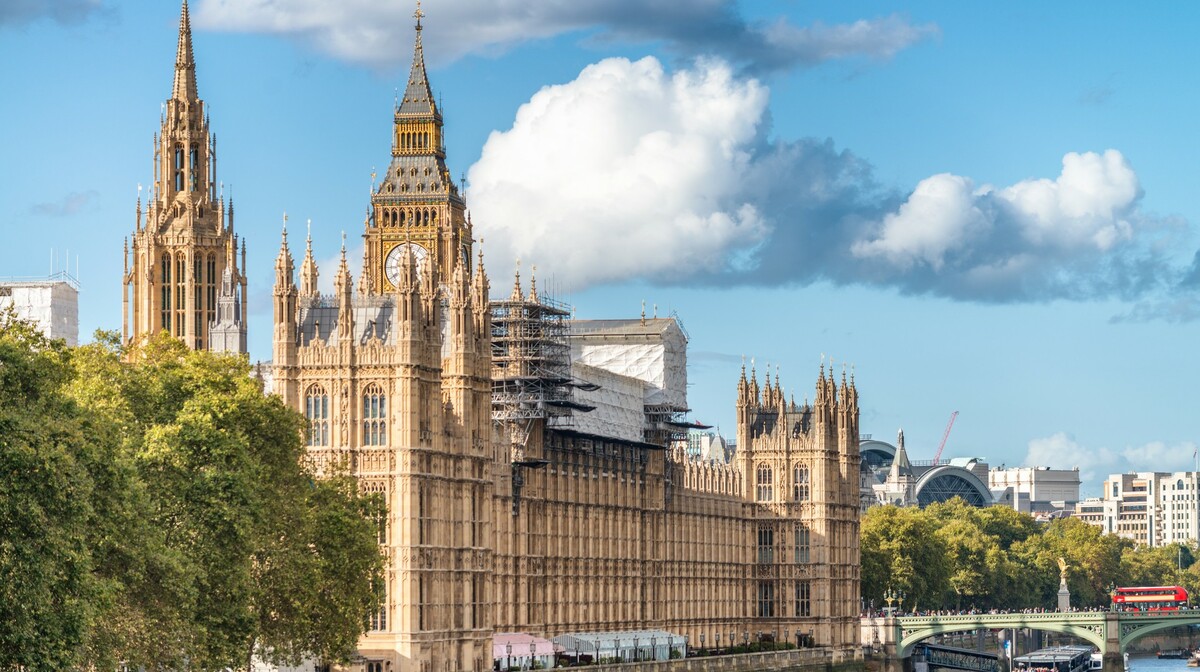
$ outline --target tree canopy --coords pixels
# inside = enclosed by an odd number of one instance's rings
[[[0,315],[0,621],[11,627],[0,628],[0,668],[112,667],[119,661],[143,667],[246,668],[253,654],[275,662],[296,662],[306,655],[336,662],[351,655],[371,613],[378,608],[383,557],[376,540],[383,504],[377,497],[362,495],[349,475],[318,478],[305,465],[301,434],[305,420],[276,397],[263,394],[244,358],[195,352],[162,335],[127,353],[114,334],[98,334],[97,342],[74,349],[44,338],[24,322]]]
[[[958,498],[924,508],[887,506],[872,507],[864,515],[861,527],[862,567],[862,595],[865,603],[877,609],[885,606],[885,594],[904,594],[903,610],[941,610],[1055,608],[1060,578],[1058,558],[1065,559],[1072,604],[1078,607],[1106,607],[1110,602],[1109,587],[1116,585],[1183,585],[1192,595],[1200,590],[1200,563],[1196,563],[1197,546],[1176,544],[1155,548],[1141,546],[1071,517],[1038,524],[1031,516],[1002,507],[976,508]]]

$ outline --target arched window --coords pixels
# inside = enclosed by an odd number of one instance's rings
[[[328,417],[329,413],[329,398],[323,387],[319,385],[312,385],[306,393],[306,416],[309,422],[308,446],[327,446],[329,437]]]
[[[386,428],[387,408],[386,396],[377,385],[371,384],[365,390],[363,396],[363,427],[362,446],[381,446],[388,444]]]
[[[808,501],[810,498],[810,472],[808,466],[797,464],[793,470],[793,499],[796,501]]]
[[[757,469],[756,490],[756,501],[764,502],[773,500],[773,478],[772,469],[766,465],[759,465]]]
[[[173,261],[170,254],[163,254],[161,261],[161,285],[160,289],[161,295],[161,328],[171,334],[172,328],[172,271]]]
[[[198,149],[196,145],[193,145],[190,150],[189,157],[189,191],[198,191],[198,178],[199,174],[198,155]]]
[[[175,325],[172,334],[181,339],[185,333],[185,317],[187,306],[186,286],[187,274],[187,264],[185,254],[181,252],[176,255],[175,270],[175,288],[174,295],[175,317]]]
[[[806,523],[796,523],[794,532],[795,540],[795,549],[794,562],[798,564],[807,564],[810,560],[810,532]]]

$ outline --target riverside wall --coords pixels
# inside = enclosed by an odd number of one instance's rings
[[[791,649],[793,650],[714,656],[704,656],[662,661],[646,661],[616,664],[586,666],[587,672],[865,672],[865,665],[860,651],[839,651],[824,649]]]

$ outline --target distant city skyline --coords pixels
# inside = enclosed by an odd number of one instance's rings
[[[1192,470],[1200,420],[1190,413],[1199,314],[1194,157],[1200,150],[1193,112],[1199,104],[1188,6],[1155,12],[1118,3],[964,6],[686,0],[654,9],[622,1],[510,8],[467,0],[434,0],[423,4],[434,94],[444,97],[451,171],[466,178],[466,196],[496,293],[508,290],[515,264],[585,318],[634,317],[641,310],[678,313],[691,336],[689,383],[693,417],[731,432],[739,367],[777,374],[798,402],[809,396],[822,358],[854,366],[865,432],[888,441],[903,426],[912,459],[931,459],[952,411],[960,411],[944,455],[985,457],[993,465],[1079,466],[1086,497],[1112,472]],[[211,114],[223,194],[235,204],[237,230],[248,242],[250,356],[270,359],[270,281],[284,210],[298,238],[310,218],[321,268],[330,268],[343,230],[356,260],[369,187],[389,161],[391,104],[407,73],[413,6],[295,0],[277,3],[193,0],[198,86]],[[9,276],[46,274],[51,250],[79,255],[81,339],[97,328],[121,329],[120,249],[152,177],[149,158],[160,106],[170,94],[177,4],[50,0],[0,10],[0,122],[6,151],[0,154],[0,261]]]

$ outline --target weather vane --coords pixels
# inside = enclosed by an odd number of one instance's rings
[[[419,28],[421,20],[425,15],[421,8],[421,1],[417,0],[416,5],[416,10],[413,15],[417,20],[417,24]]]

